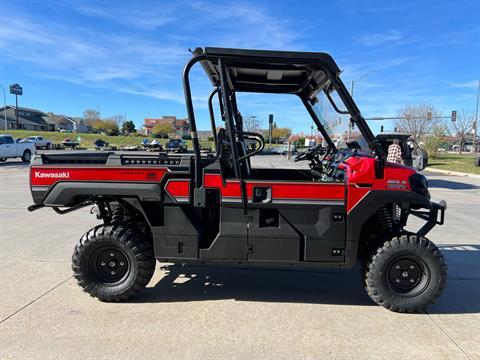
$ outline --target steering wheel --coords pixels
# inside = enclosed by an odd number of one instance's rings
[[[319,144],[309,148],[305,151],[297,154],[294,159],[294,163],[295,162],[306,160],[312,160],[316,157],[317,153],[319,154],[323,148],[321,144]]]

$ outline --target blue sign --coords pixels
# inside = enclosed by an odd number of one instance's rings
[[[18,84],[14,84],[10,85],[10,93],[13,94],[17,95],[21,95],[23,94],[23,90],[21,86]]]

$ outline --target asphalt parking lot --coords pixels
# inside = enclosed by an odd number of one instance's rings
[[[30,214],[26,209],[31,202],[28,186],[28,167],[10,161],[0,167],[0,359],[104,358],[109,359],[137,358],[194,359],[228,358],[235,359],[362,358],[480,359],[480,224],[477,217],[480,207],[480,179],[428,174],[433,199],[448,201],[446,224],[433,230],[428,236],[441,247],[449,267],[448,287],[438,302],[424,314],[395,314],[373,304],[363,289],[358,268],[351,271],[298,271],[194,269],[182,269],[159,264],[153,279],[143,294],[133,302],[116,304],[102,303],[84,294],[71,277],[70,258],[75,243],[79,237],[98,221],[85,209],[61,216],[46,208]],[[259,164],[280,167],[283,156],[258,157]]]

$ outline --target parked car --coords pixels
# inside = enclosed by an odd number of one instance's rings
[[[186,142],[182,139],[170,139],[165,146],[167,152],[176,152],[183,153],[187,151],[187,146]]]
[[[12,136],[8,135],[0,135],[0,162],[5,162],[9,158],[21,158],[25,162],[30,162],[32,156],[36,151],[35,144],[32,142],[25,142],[15,141]]]
[[[46,139],[41,136],[29,136],[19,141],[20,143],[29,142],[34,143],[36,148],[39,149],[41,148],[50,149],[52,148],[53,141],[48,139]]]
[[[271,152],[271,153],[276,154],[287,155],[288,151],[288,145],[279,145],[281,146],[272,147]],[[295,154],[297,153],[297,149],[295,145],[290,145],[290,152],[291,154]]]

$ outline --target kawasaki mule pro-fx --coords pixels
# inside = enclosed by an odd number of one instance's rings
[[[154,274],[156,260],[197,265],[205,264],[264,267],[322,267],[351,268],[360,260],[366,291],[373,301],[393,311],[404,312],[419,311],[436,300],[445,286],[447,275],[444,259],[438,248],[424,236],[437,224],[443,224],[446,203],[431,203],[426,179],[414,169],[386,162],[386,156],[339,77],[340,71],[333,59],[326,53],[266,51],[214,48],[198,48],[184,69],[183,82],[194,151],[190,154],[134,154],[107,152],[50,154],[37,155],[31,166],[31,189],[34,201],[30,211],[46,206],[61,214],[91,205],[103,223],[90,230],[78,241],[72,258],[74,275],[81,287],[91,295],[105,301],[123,301],[139,295]],[[251,157],[263,150],[265,142],[261,134],[244,131],[236,96],[239,92],[289,94],[305,107],[328,146],[314,146],[295,159],[309,161],[309,169],[251,168]],[[215,156],[201,153],[189,79],[190,69],[198,62],[214,86],[208,104],[216,149]],[[316,107],[322,101],[355,124],[370,147],[373,155],[336,147],[329,127]],[[407,231],[406,224],[410,215],[416,216],[424,223],[419,230]],[[215,119],[213,98],[218,98],[221,119]]]

